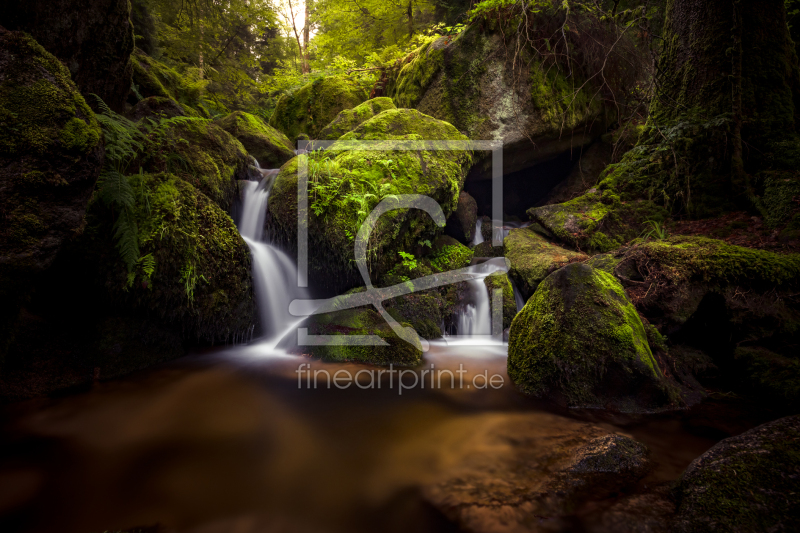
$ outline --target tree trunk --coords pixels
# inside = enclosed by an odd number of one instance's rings
[[[311,0],[305,0],[305,20],[303,32],[304,37],[303,46],[303,53],[304,73],[310,73],[310,60],[308,48],[310,37],[310,30],[311,26],[310,17],[310,11]]]

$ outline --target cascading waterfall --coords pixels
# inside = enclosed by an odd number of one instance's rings
[[[290,302],[294,299],[307,297],[305,290],[297,288],[297,269],[291,259],[283,252],[269,243],[265,236],[263,228],[268,206],[269,195],[278,170],[266,170],[258,168],[263,177],[260,182],[249,181],[244,183],[242,212],[239,224],[240,233],[250,249],[255,295],[259,311],[262,334],[266,340],[278,340],[299,321],[288,312]]]
[[[455,320],[456,334],[460,336],[486,336],[491,335],[491,308],[489,291],[484,282],[484,278],[496,272],[508,272],[505,263],[505,259],[501,257],[488,260],[470,267],[469,271],[475,276],[468,282],[471,302],[465,305],[456,315]]]
[[[481,232],[482,224],[482,220],[478,219],[476,223],[476,227],[474,236],[471,244],[473,247],[478,245],[484,242],[484,240]]]

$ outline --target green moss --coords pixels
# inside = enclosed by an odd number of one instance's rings
[[[278,168],[295,156],[292,143],[284,134],[265,123],[259,118],[248,113],[237,111],[215,121],[214,123],[238,139],[250,154],[258,161],[262,168]]]
[[[163,63],[154,59],[137,48],[131,56],[131,62],[133,69],[133,82],[140,94],[144,97],[154,97],[170,98],[182,104],[187,110],[187,114],[198,114],[193,108],[197,108],[201,113],[205,111],[201,102],[201,91],[204,84],[202,80],[194,81]]]
[[[278,101],[269,123],[273,127],[281,131],[291,140],[297,139],[300,134],[306,134],[312,139],[317,139],[321,130],[335,118],[341,110],[353,108],[367,99],[366,93],[355,82],[343,77],[325,77],[316,80],[298,89],[293,93],[282,96]]]
[[[255,316],[255,305],[252,293],[249,251],[230,217],[207,197],[186,181],[169,174],[142,174],[129,177],[137,201],[132,215],[138,229],[138,240],[141,257],[130,275],[117,257],[107,265],[109,284],[113,297],[131,308],[181,328],[184,336],[213,342],[226,340],[249,331]],[[93,202],[91,209],[93,220],[100,224],[100,235],[113,218],[106,215],[98,202]]]
[[[493,301],[493,293],[496,288],[502,290],[503,297],[502,304],[503,310],[502,314],[503,318],[503,328],[504,330],[510,327],[513,320],[517,313],[517,308],[512,285],[507,275],[503,273],[495,273],[483,279],[489,294],[490,301]]]
[[[400,194],[421,194],[437,200],[446,217],[456,209],[459,193],[472,160],[470,153],[458,151],[395,151],[388,142],[385,149],[336,151],[336,147],[321,153],[315,153],[308,159],[309,179],[309,247],[317,251],[311,258],[310,275],[329,280],[343,290],[360,283],[354,264],[354,239],[367,215],[381,199]],[[369,267],[374,279],[379,279],[398,262],[397,251],[414,251],[422,240],[433,241],[440,230],[426,212],[414,209],[396,209],[381,217],[372,231],[368,248]],[[386,110],[365,122],[344,136],[342,140],[367,139],[371,140],[464,139],[452,126],[412,110]],[[270,197],[269,209],[272,234],[294,247],[297,231],[297,164],[301,155],[283,166]]]
[[[588,259],[585,255],[562,248],[552,244],[544,237],[528,228],[512,229],[504,241],[504,254],[510,263],[509,274],[524,295],[529,297],[549,274],[567,264]]]
[[[367,101],[351,109],[347,109],[342,111],[326,126],[319,132],[319,138],[323,140],[335,140],[352,130],[367,120],[380,113],[387,110],[396,108],[390,97],[379,97]]]
[[[508,372],[512,380],[522,391],[535,397],[555,399],[574,407],[606,407],[624,411],[648,411],[675,407],[675,396],[656,363],[648,344],[646,331],[636,310],[627,298],[624,289],[612,275],[582,264],[571,264],[559,270],[544,280],[511,325],[509,340]]]
[[[377,335],[389,346],[366,346],[330,345],[313,347],[311,351],[313,356],[329,361],[351,361],[384,365],[407,366],[417,365],[421,359],[421,346],[414,346],[399,338],[391,329],[386,322],[376,311],[369,309],[353,309],[313,316],[309,323],[309,333],[319,335]],[[403,326],[411,326],[407,323]]]
[[[247,167],[251,161],[250,156],[240,142],[218,126],[204,119],[187,117],[177,117],[162,122],[160,127],[150,132],[148,139],[148,152],[143,166],[147,172],[171,172],[200,190],[226,211],[230,210],[237,193],[237,180],[245,177]]]
[[[427,258],[433,268],[439,272],[445,272],[462,268],[469,265],[473,256],[473,251],[450,237],[440,237],[434,244],[431,254]]]
[[[587,85],[572,77],[568,79],[557,66],[547,67],[535,61],[530,67],[530,77],[529,81],[531,102],[538,111],[542,121],[553,127],[561,127],[569,129],[573,129],[585,121],[586,117],[599,113],[601,106],[600,100],[592,96],[591,90]]]

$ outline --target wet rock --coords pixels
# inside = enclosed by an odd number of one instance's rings
[[[290,139],[296,139],[301,134],[307,134],[312,141],[318,139],[321,131],[328,124],[343,110],[354,108],[367,99],[366,91],[348,78],[338,77],[323,77],[301,87],[292,93],[282,96],[278,101],[269,123],[272,127],[282,132]]]
[[[568,250],[552,244],[543,236],[529,228],[511,229],[503,244],[504,254],[510,262],[509,274],[518,288],[526,299],[532,295],[540,283],[551,273],[569,263],[584,261],[589,258],[586,255]]]
[[[269,169],[277,169],[294,157],[294,147],[287,137],[255,116],[241,111],[237,111],[217,120],[214,123],[240,141],[249,154],[257,160],[262,168]]]
[[[548,195],[537,205],[547,205],[565,202],[582,195],[597,184],[600,175],[612,159],[613,145],[598,141],[587,147],[583,148],[579,159],[565,179],[554,187]]]
[[[498,289],[502,291],[502,307],[503,329],[508,329],[517,313],[517,308],[512,285],[508,277],[505,273],[500,272],[488,276],[484,279],[484,283],[488,291],[491,305],[494,306],[493,294],[494,290]],[[492,311],[495,309],[492,307]]]
[[[383,97],[368,100],[350,109],[343,110],[326,126],[321,130],[318,136],[320,140],[335,140],[352,130],[367,120],[380,113],[386,110],[396,108],[391,98]]]
[[[294,249],[297,237],[297,196],[298,164],[301,158],[308,158],[310,172],[316,172],[318,177],[309,192],[309,245],[315,252],[309,255],[309,281],[338,294],[363,283],[354,263],[354,239],[367,215],[381,199],[400,194],[421,194],[433,199],[439,204],[445,217],[455,212],[465,176],[472,160],[470,153],[458,151],[417,152],[393,150],[388,142],[385,150],[331,150],[321,154],[299,156],[282,166],[269,200],[268,228],[272,235]],[[411,266],[419,261],[422,250],[432,243],[440,230],[432,218],[420,209],[391,210],[379,219],[371,234],[369,267],[372,279],[379,280],[402,259],[398,252],[414,254],[414,258],[405,259]],[[407,139],[412,135],[428,140],[460,140],[465,139],[451,125],[407,108],[383,111],[343,136],[341,140],[378,140]],[[346,188],[336,185],[344,182],[352,184]]]
[[[503,257],[505,252],[503,246],[493,247],[491,240],[480,243],[474,247],[474,251],[475,257],[482,257],[486,258]]]
[[[591,533],[671,533],[675,508],[675,504],[669,492],[669,484],[665,483],[641,493],[637,493],[624,497],[606,509],[589,515],[583,519],[587,531]]]
[[[644,326],[636,310],[627,297],[623,288],[613,276],[580,263],[574,263],[557,270],[542,282],[512,323],[509,340],[508,372],[512,380],[524,393],[572,407],[587,407],[604,408],[625,412],[655,411],[683,407],[675,384],[666,379],[651,351]]]
[[[796,531],[800,528],[800,501],[797,497],[800,487],[800,456],[797,451],[800,444],[800,416],[790,416],[759,426],[738,436],[721,441],[694,461],[681,476],[676,491],[678,502],[676,521],[674,531],[684,532],[731,531],[739,532]]]
[[[458,205],[454,214],[449,217],[445,229],[446,234],[458,240],[464,244],[470,244],[473,240],[476,229],[477,217],[477,204],[475,200],[469,193],[463,191],[459,194]]]
[[[32,279],[49,267],[64,244],[79,235],[83,229],[86,206],[103,164],[102,133],[93,113],[70,78],[68,69],[27,34],[0,29],[0,172],[0,312],[0,355],[10,339],[10,325],[15,319],[18,308],[16,301],[29,291]]]
[[[449,460],[438,481],[423,487],[423,497],[461,529],[478,533],[568,531],[579,525],[574,513],[592,493],[599,499],[609,494],[608,487],[620,490],[636,482],[649,468],[644,445],[628,438],[610,433],[595,426],[542,413],[534,415],[485,415],[471,423],[469,434],[461,435],[451,450]],[[624,466],[617,469],[601,467],[604,459],[619,459]],[[594,465],[590,457],[599,458]]]
[[[499,31],[485,30],[483,25],[474,24],[455,37],[444,37],[424,45],[407,58],[387,87],[387,92],[399,107],[413,107],[424,113],[449,122],[472,139],[495,139],[503,142],[504,173],[511,173],[551,159],[561,153],[589,143],[603,133],[602,104],[584,88],[572,98],[573,86],[558,69],[548,69],[535,59],[530,63],[530,76],[519,76],[506,53],[506,46]],[[491,158],[483,158],[471,172],[471,179],[489,179],[491,175]],[[536,149],[531,149],[531,139],[536,143]]]
[[[130,5],[128,0],[11,0],[5,2],[0,17],[0,25],[10,30],[18,30],[27,32],[50,53],[57,57],[69,70],[72,79],[91,105],[96,104],[88,94],[98,94],[113,111],[121,113],[131,86],[131,65],[129,58],[134,47],[134,33],[130,18]]]

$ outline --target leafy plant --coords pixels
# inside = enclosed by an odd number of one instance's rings
[[[668,237],[668,233],[665,226],[659,222],[654,220],[649,220],[645,222],[647,227],[643,233],[642,238],[646,241],[652,238],[654,240],[664,240]]]
[[[418,264],[416,257],[412,254],[401,251],[397,253],[402,257],[401,264],[406,268],[410,270],[414,270],[417,268]]]

